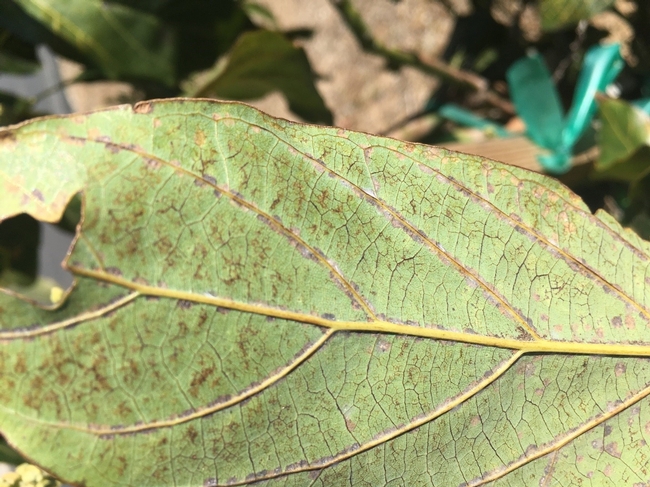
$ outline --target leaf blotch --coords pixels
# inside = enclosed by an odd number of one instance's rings
[[[605,451],[612,456],[616,458],[620,458],[621,456],[621,451],[619,450],[618,443],[616,442],[611,442],[607,444],[606,444],[604,448]]]
[[[13,131],[9,130],[4,130],[6,131],[0,131],[0,143],[15,143],[16,141],[16,137]]]
[[[202,179],[208,183],[213,186],[217,186],[217,182],[215,178],[207,174],[203,174],[202,177]]]
[[[118,277],[122,277],[123,275],[122,271],[118,268],[117,267],[109,266],[110,267],[106,267],[105,270],[108,274]]]
[[[187,436],[191,443],[196,443],[196,439],[198,438],[198,432],[194,426],[190,426],[187,431]]]
[[[150,102],[139,102],[141,103],[137,103],[134,107],[134,112],[140,114],[149,114],[153,112],[153,104]]]
[[[37,189],[35,189],[32,191],[32,195],[37,199],[42,202],[44,202],[44,197],[41,191]]]

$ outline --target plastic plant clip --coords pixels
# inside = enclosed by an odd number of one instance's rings
[[[597,105],[595,97],[596,93],[604,91],[607,86],[612,83],[623,68],[624,64],[620,51],[620,45],[618,43],[602,46],[597,46],[589,50],[585,57],[584,64],[579,76],[571,107],[564,125],[563,136],[563,145],[571,148],[588,126],[597,110]]]
[[[539,53],[535,52],[513,64],[506,74],[512,100],[515,106],[517,113],[526,124],[529,138],[538,145],[553,151],[561,145],[562,137],[563,113],[558,92],[553,82],[551,75]]]
[[[508,131],[503,126],[476,115],[470,111],[452,103],[448,103],[441,106],[437,111],[437,115],[465,126],[477,128],[486,132],[490,132],[499,137],[507,137],[513,135]]]
[[[575,144],[589,125],[597,109],[595,94],[605,89],[616,77],[624,65],[620,52],[620,47],[617,43],[591,48],[586,54],[583,67],[579,76],[571,108],[565,119],[560,103],[558,94],[549,71],[538,53],[534,53],[516,62],[506,73],[512,99],[518,114],[526,124],[529,137],[539,146],[547,149],[552,153],[538,156],[538,160],[545,170],[551,173],[561,174],[570,169],[572,150]]]

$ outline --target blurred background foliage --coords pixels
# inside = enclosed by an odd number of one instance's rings
[[[24,74],[39,69],[35,48],[39,45],[47,45],[58,55],[76,62],[82,67],[78,75],[63,82],[69,84],[82,81],[117,80],[128,82],[136,88],[139,98],[160,98],[187,95],[190,91],[200,95],[236,99],[257,98],[277,89],[287,96],[291,108],[299,115],[315,122],[332,123],[331,116],[313,83],[314,76],[303,50],[293,45],[290,39],[301,32],[280,32],[275,29],[272,13],[262,6],[248,1],[206,0],[7,0],[0,3],[0,71]],[[19,99],[3,93],[2,105],[5,124],[34,116],[31,109],[39,94],[31,99]],[[199,88],[184,88],[193,77],[201,79]]]
[[[76,111],[151,98],[190,96],[248,101],[274,115],[314,123],[333,125],[458,149],[541,171],[549,170],[583,197],[592,210],[603,208],[646,239],[650,237],[650,4],[647,0],[309,0],[27,0],[1,0],[0,5],[0,78],[30,76],[44,68],[43,48],[54,57],[60,78],[27,95],[0,88],[0,125],[11,125],[49,112],[40,102],[55,92],[64,95]],[[38,273],[38,249],[43,227],[24,214],[0,224],[0,287],[49,305],[62,295],[54,280]],[[571,107],[596,100],[598,111],[585,116],[584,128],[568,146],[566,164],[560,168],[539,164],[549,152],[543,141],[548,130],[559,141],[565,134]],[[585,56],[598,45],[619,45],[608,68],[585,70]],[[80,214],[80,200],[74,199],[59,227],[73,233]],[[0,440],[0,462],[20,463],[20,459]],[[515,73],[510,69],[521,60],[528,60],[527,70]],[[598,93],[579,89],[587,81],[598,86]],[[609,80],[605,72],[620,60]],[[552,105],[555,113],[539,112]]]

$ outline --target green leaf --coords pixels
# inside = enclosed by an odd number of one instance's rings
[[[37,275],[38,267],[38,254],[40,235],[40,227],[38,222],[30,216],[25,214],[21,214],[0,222],[0,286],[9,292],[16,293],[25,299],[32,300],[48,307],[59,300],[62,290],[53,279]]]
[[[242,104],[170,99],[81,115],[37,120],[0,132],[0,217],[27,212],[41,220],[56,222],[75,193],[83,192],[82,222],[66,265],[76,276],[76,285],[61,307],[47,310],[0,292],[0,430],[10,443],[41,466],[72,484],[152,486],[280,485],[287,486],[406,485],[581,485],[631,486],[650,482],[650,377],[650,245],[603,213],[594,214],[562,184],[541,175],[473,156],[338,129],[291,123],[270,117]]]
[[[596,167],[596,171],[592,174],[595,179],[611,179],[628,182],[635,182],[647,176],[650,172],[650,147],[644,145],[626,159],[606,168],[600,168]]]
[[[267,7],[252,1],[244,1],[242,4],[242,9],[251,20],[261,27],[270,30],[274,30],[278,29],[278,25],[272,12]]]
[[[241,33],[256,28],[245,13],[242,1],[224,0],[165,0],[161,2],[156,0],[138,0],[135,4],[140,4],[146,10],[154,14],[173,30],[175,37],[177,79],[184,79],[192,73],[207,69],[214,64],[216,59],[228,52]],[[133,0],[119,0],[130,7],[134,5]]]
[[[247,100],[259,98],[273,91],[281,91],[285,96],[292,111],[307,120],[324,123],[332,123],[332,116],[314,85],[314,77],[303,49],[296,47],[280,33],[262,30],[242,34],[230,53],[226,64],[219,63],[199,81],[199,85],[191,90],[190,96],[207,97],[218,97],[237,100]]]
[[[0,435],[0,462],[7,463],[15,465],[19,465],[25,461],[19,454],[8,445],[4,439]]]
[[[0,91],[0,126],[14,124],[39,115],[39,114],[33,111],[33,100],[15,96],[11,94]]]
[[[600,154],[595,166],[596,170],[603,175],[622,178],[622,179],[632,181],[641,177],[644,171],[650,168],[650,159],[648,155],[647,145],[650,140],[650,117],[643,111],[622,100],[618,100],[601,97],[599,101],[599,106],[601,125],[598,134],[598,143],[600,150]]]
[[[550,31],[574,25],[583,19],[587,20],[596,14],[609,8],[614,2],[614,0],[539,0],[539,7],[542,25],[542,29],[546,31]]]
[[[29,74],[34,72],[40,68],[40,63],[24,59],[0,51],[0,73]]]
[[[40,232],[39,223],[29,215],[22,214],[0,222],[0,286],[7,287],[9,282],[14,282],[22,286],[30,285],[36,279],[38,264],[38,251]],[[11,270],[12,279],[8,278],[8,274]]]
[[[108,78],[128,78],[156,80],[171,86],[175,81],[173,62],[173,39],[155,16],[113,2],[98,0],[12,0],[27,13],[47,27],[55,34],[80,51],[88,59],[101,68]]]
[[[63,56],[84,64],[89,63],[89,59],[74,46],[58,36],[37,20],[29,15],[13,0],[0,1],[0,32],[3,38],[7,38],[10,50],[28,59],[38,60],[33,47],[40,44],[46,44],[56,52]]]
[[[31,72],[39,67],[40,63],[36,55],[35,49],[33,45],[24,41],[0,26],[0,49],[3,58],[7,57],[7,60],[2,62],[1,71],[11,71],[14,67],[13,63],[17,64],[15,72],[22,73]],[[5,23],[8,19],[1,19],[0,24]],[[0,8],[0,13],[4,14],[5,12],[3,8]]]

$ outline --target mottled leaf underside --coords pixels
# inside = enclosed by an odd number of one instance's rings
[[[650,392],[649,245],[602,213],[592,215],[582,201],[559,183],[525,170],[440,149],[337,129],[297,124],[272,118],[242,104],[173,99],[126,106],[90,114],[38,120],[0,132],[0,207],[3,218],[24,212],[44,221],[57,221],[71,197],[81,192],[84,204],[82,220],[65,265],[76,275],[76,284],[58,308],[44,309],[8,291],[0,294],[0,432],[25,455],[70,482],[92,486],[375,485],[640,485],[649,482]]]

